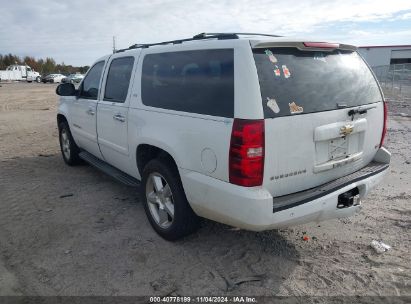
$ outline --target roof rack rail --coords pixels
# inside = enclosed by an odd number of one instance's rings
[[[240,38],[237,35],[233,34],[225,34],[221,33],[221,34],[210,35],[205,33],[201,33],[201,34],[196,35],[191,38],[189,38],[174,40],[167,41],[155,43],[145,44],[135,44],[130,46],[129,48],[117,50],[116,53],[138,48],[147,48],[153,46],[159,45],[176,44],[180,44],[184,42],[191,41],[209,39],[216,39],[220,40],[231,39],[236,39]]]
[[[277,35],[262,34],[254,33],[201,33],[189,38],[166,41],[162,42],[146,44],[135,44],[130,46],[129,48],[117,50],[116,53],[122,52],[133,49],[140,48],[147,48],[153,46],[159,45],[176,44],[180,44],[184,42],[191,41],[210,39],[226,40],[227,39],[239,39],[239,35],[267,36],[274,37],[282,37]]]
[[[238,40],[239,37],[237,36],[259,36],[278,37],[284,37],[280,35],[265,34],[263,33],[201,33],[193,37],[199,36],[198,37],[214,36],[225,35],[236,35]]]

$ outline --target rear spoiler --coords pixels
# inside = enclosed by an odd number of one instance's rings
[[[296,48],[300,50],[311,51],[332,51],[336,49],[346,50],[353,51],[357,51],[357,47],[352,45],[324,42],[308,41],[304,42],[274,41],[262,41],[264,40],[254,41],[250,40],[250,44],[253,49],[258,48],[282,47],[291,47]]]

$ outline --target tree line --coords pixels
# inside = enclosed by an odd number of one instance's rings
[[[4,70],[10,65],[16,64],[21,65],[27,65],[42,75],[46,75],[52,73],[70,74],[78,72],[84,74],[89,68],[89,66],[84,66],[76,67],[71,65],[67,65],[63,63],[57,64],[53,58],[49,57],[37,59],[33,57],[29,56],[22,57],[11,54],[4,55],[0,54],[0,70]]]

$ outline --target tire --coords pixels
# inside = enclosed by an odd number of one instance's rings
[[[153,228],[160,236],[169,241],[174,241],[190,234],[197,230],[199,226],[199,218],[192,210],[187,200],[180,178],[178,171],[175,165],[164,159],[153,159],[144,168],[141,187],[141,196],[143,199],[144,208],[149,221]]]
[[[39,83],[41,82],[41,77],[37,76],[36,78],[36,82]]]
[[[59,139],[62,156],[65,163],[70,166],[74,166],[80,164],[81,162],[79,155],[80,150],[74,141],[74,140],[71,134],[69,126],[67,122],[61,122],[59,125]]]

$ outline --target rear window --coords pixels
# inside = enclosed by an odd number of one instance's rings
[[[142,72],[142,103],[149,106],[186,112],[210,115],[224,117],[233,117],[234,113],[234,53],[233,49],[216,49],[212,50],[207,50],[172,52],[153,54],[149,54],[144,57]]]
[[[265,117],[269,118],[324,111],[373,103],[383,100],[377,83],[368,67],[356,52],[337,50],[330,52],[324,52],[302,51],[295,48],[272,48],[268,49],[253,49],[258,74]]]

